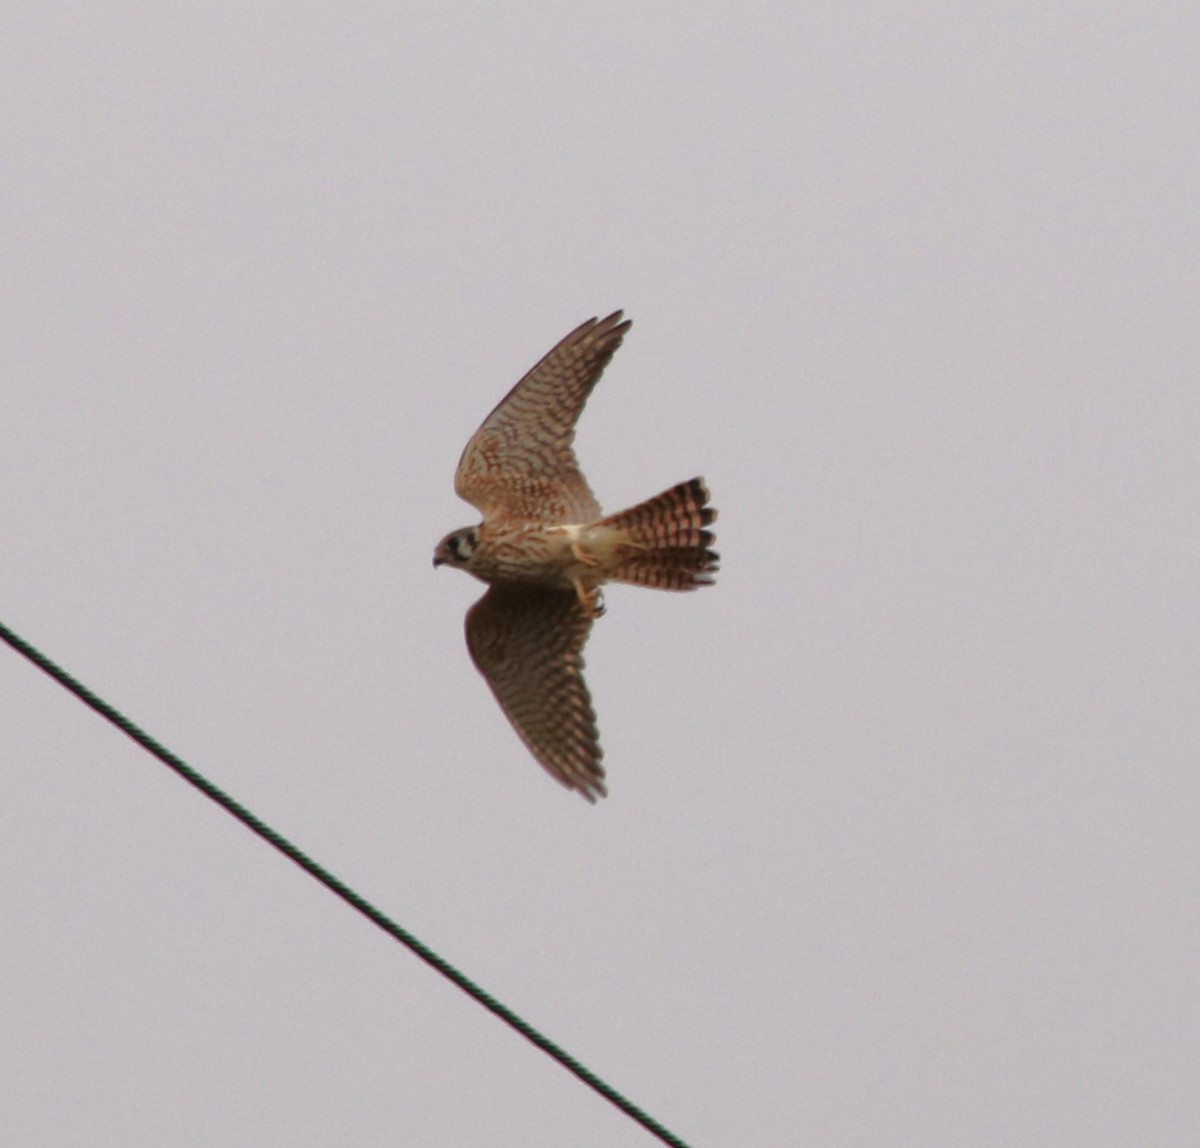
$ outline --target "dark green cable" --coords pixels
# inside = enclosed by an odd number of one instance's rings
[[[0,638],[70,692],[345,901],[552,1058],[666,1144],[676,1148],[688,1148],[685,1143],[475,983],[287,840],[14,632],[0,622]]]

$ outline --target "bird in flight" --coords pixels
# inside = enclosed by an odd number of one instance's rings
[[[482,512],[482,523],[450,532],[436,547],[433,565],[455,565],[490,585],[468,612],[465,623],[468,652],[515,730],[538,762],[556,779],[591,802],[606,793],[596,719],[583,675],[583,650],[594,620],[603,613],[600,588],[605,582],[622,582],[669,590],[690,590],[711,583],[719,563],[709,527],[716,517],[704,480],[696,477],[618,514],[605,516],[580,469],[572,447],[575,425],[591,392],[631,325],[618,311],[603,319],[589,319],[561,340],[509,392],[468,441],[455,475],[455,493]]]

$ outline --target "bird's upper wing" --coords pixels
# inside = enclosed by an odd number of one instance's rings
[[[487,682],[508,719],[539,763],[565,786],[576,790],[592,803],[606,792],[595,716],[583,674],[582,651],[592,624],[573,591],[510,583],[494,584],[466,615],[466,637],[471,658]]]
[[[514,386],[486,419],[468,443],[459,462],[455,479],[455,491],[487,517],[498,514],[539,522],[589,522],[601,517],[600,507],[579,468],[573,449],[574,427],[588,397],[630,326],[620,310],[601,320],[590,319],[565,337]]]

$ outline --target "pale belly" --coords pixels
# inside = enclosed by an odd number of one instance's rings
[[[518,581],[570,589],[580,584],[590,588],[605,582],[608,570],[621,558],[620,537],[611,529],[594,525],[569,524],[551,527],[530,524],[516,529],[482,530],[472,564],[472,572],[485,581]]]

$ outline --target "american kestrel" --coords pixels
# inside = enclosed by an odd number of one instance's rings
[[[618,311],[602,320],[590,319],[566,336],[512,388],[468,442],[455,473],[455,492],[483,513],[482,524],[453,531],[436,546],[433,565],[455,565],[491,585],[465,616],[468,651],[519,736],[548,773],[592,802],[606,793],[595,715],[583,676],[583,650],[593,622],[603,611],[599,587],[611,580],[670,590],[688,590],[711,583],[719,561],[708,526],[717,518],[703,479],[695,478],[621,513],[604,517],[573,453],[574,428],[590,393],[631,325]]]

